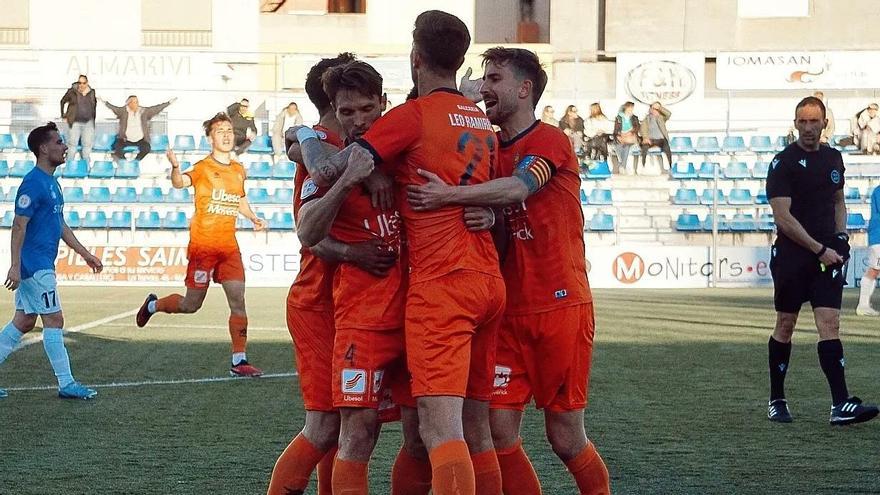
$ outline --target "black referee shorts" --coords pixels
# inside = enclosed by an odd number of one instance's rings
[[[809,301],[814,309],[818,307],[840,309],[842,300],[843,289],[846,282],[846,272],[844,267],[839,266],[822,268],[816,256],[800,248],[781,248],[775,245],[771,249],[770,267],[774,285],[774,304],[777,312],[798,313],[803,303]]]

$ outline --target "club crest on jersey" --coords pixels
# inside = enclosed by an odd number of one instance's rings
[[[307,199],[309,197],[313,195],[318,191],[318,187],[315,183],[312,178],[307,178],[304,182],[302,186],[300,197],[301,200]]]
[[[17,206],[22,209],[24,209],[28,208],[31,204],[31,199],[28,194],[24,194],[20,195],[17,201]]]
[[[839,171],[837,170],[832,170],[830,176],[832,183],[837,184],[839,184],[841,180],[841,175]]]
[[[364,394],[366,391],[366,371],[362,369],[343,369],[341,377],[341,386],[343,394]]]

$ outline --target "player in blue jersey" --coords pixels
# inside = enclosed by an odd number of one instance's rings
[[[15,214],[11,234],[11,265],[5,283],[7,289],[15,291],[15,311],[13,319],[0,332],[0,364],[8,357],[24,335],[33,329],[39,314],[43,325],[43,345],[59,385],[58,394],[59,398],[93,399],[97,392],[76,382],[72,375],[68,354],[63,341],[63,316],[55,276],[55,263],[61,239],[85,260],[86,264],[97,274],[103,269],[102,262],[81,244],[63,218],[64,203],[60,186],[54,177],[57,167],[66,161],[67,148],[53,122],[32,130],[27,139],[28,147],[36,156],[36,167],[25,176],[18,190],[15,205]],[[5,390],[0,389],[0,398],[7,395]]]
[[[866,270],[860,281],[860,296],[858,305],[856,309],[857,315],[864,316],[880,316],[880,313],[871,306],[870,301],[876,284],[876,280],[880,274],[880,188],[875,188],[871,196],[871,215],[867,230],[868,236],[868,246],[869,250]]]

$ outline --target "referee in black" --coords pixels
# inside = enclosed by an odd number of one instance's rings
[[[776,155],[771,163],[766,183],[766,192],[773,212],[778,235],[772,248],[770,266],[774,284],[774,302],[777,313],[776,325],[768,343],[770,380],[768,419],[779,422],[792,422],[784,392],[784,381],[789,365],[792,337],[801,306],[806,300],[811,303],[818,332],[818,352],[819,362],[831,389],[832,401],[830,420],[831,425],[843,425],[868,421],[878,415],[878,408],[848,394],[845,378],[843,349],[839,336],[839,316],[850,248],[846,231],[846,211],[844,193],[844,166],[840,152],[828,146],[820,145],[821,134],[827,122],[823,102],[815,97],[806,97],[797,104],[794,124],[799,133],[799,139]]]

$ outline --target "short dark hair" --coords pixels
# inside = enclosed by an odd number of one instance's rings
[[[820,108],[822,112],[823,119],[826,118],[826,109],[824,104],[821,99],[817,98],[813,96],[809,96],[804,98],[797,104],[796,109],[796,115],[799,110],[804,107],[809,106],[816,106]]]
[[[293,106],[297,108],[298,110],[298,106],[296,102],[291,102],[286,106],[288,107]]]
[[[240,101],[240,103],[244,102],[248,102],[249,104],[249,100],[246,98],[242,98]]]
[[[79,79],[80,78],[84,78],[88,83],[88,79],[87,75],[83,74],[80,74],[77,79],[78,81]]]
[[[343,52],[332,58],[326,58],[322,59],[310,69],[307,75],[305,83],[305,91],[309,99],[317,109],[320,115],[323,115],[331,110],[330,105],[330,100],[324,91],[321,78],[323,74],[328,68],[348,63],[356,60],[356,56],[349,52]]]
[[[460,68],[464,61],[464,57],[469,47],[471,39],[467,26],[457,17],[451,14],[436,10],[430,10],[422,13],[416,18],[413,34],[413,40],[414,48],[424,60],[428,68],[442,76],[454,76],[456,71]]]
[[[133,95],[129,95],[126,99],[126,101],[130,100],[132,98],[137,98],[137,95],[131,94]]]
[[[414,86],[406,96],[406,101],[410,101],[411,100],[416,99],[419,97],[418,88]]]
[[[322,76],[322,83],[323,89],[330,101],[335,103],[335,98],[340,90],[354,90],[367,97],[382,96],[382,76],[368,63],[361,61],[354,61],[343,65],[337,65],[326,70]]]
[[[50,136],[52,132],[58,132],[57,125],[53,122],[48,122],[48,123],[32,130],[27,137],[27,144],[30,151],[39,159],[39,148],[50,140]]]
[[[482,64],[484,68],[490,62],[500,66],[509,66],[516,76],[523,80],[529,80],[533,82],[532,95],[532,107],[536,107],[546,87],[548,79],[547,73],[543,68],[536,53],[525,49],[517,48],[507,48],[499,46],[487,50],[481,55],[483,59]]]
[[[221,122],[229,122],[231,125],[232,123],[231,119],[227,113],[223,112],[219,112],[209,119],[203,122],[203,127],[206,136],[210,136],[213,126]]]

